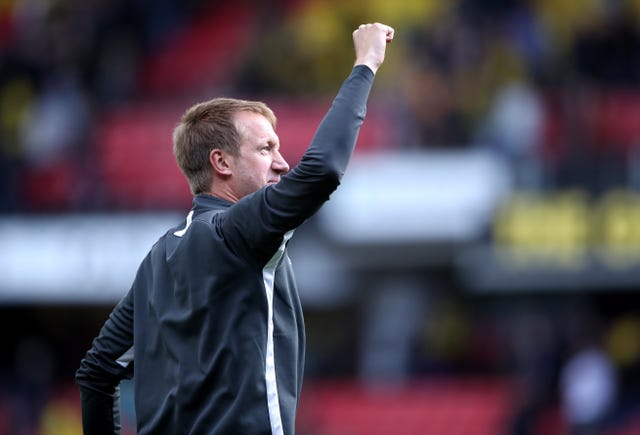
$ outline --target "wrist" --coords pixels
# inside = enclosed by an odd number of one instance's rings
[[[381,64],[381,62],[375,60],[364,58],[360,59],[356,59],[354,66],[363,65],[364,65],[370,68],[373,73],[375,74]]]

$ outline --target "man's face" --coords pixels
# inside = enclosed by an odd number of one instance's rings
[[[257,113],[246,111],[235,114],[235,124],[241,136],[238,156],[233,157],[233,180],[234,190],[238,199],[256,191],[268,184],[275,184],[280,180],[280,176],[289,171],[289,166],[282,156],[279,151],[279,139],[269,121],[263,116]]]

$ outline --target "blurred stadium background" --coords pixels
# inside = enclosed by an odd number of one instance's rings
[[[640,0],[353,0],[288,0],[219,2],[199,0],[1,0],[0,5],[0,323],[3,337],[0,364],[0,434],[64,435],[81,433],[78,395],[72,379],[79,362],[115,302],[126,292],[140,260],[164,228],[179,220],[190,206],[190,195],[171,155],[170,133],[179,116],[191,103],[221,95],[263,99],[275,109],[284,152],[290,163],[297,162],[353,59],[350,33],[360,22],[381,21],[396,27],[397,35],[376,83],[354,160],[333,200],[301,228],[291,248],[306,315],[308,339],[307,373],[298,422],[300,435],[407,434],[640,434]],[[123,384],[123,434],[134,434],[131,385]]]

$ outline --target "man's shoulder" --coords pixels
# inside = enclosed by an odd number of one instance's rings
[[[208,210],[196,215],[193,219],[195,221],[203,222],[209,224],[213,224],[214,220],[216,216],[217,215],[225,211],[225,209],[211,209],[213,210]]]

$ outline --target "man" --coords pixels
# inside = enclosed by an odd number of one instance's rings
[[[280,153],[273,112],[263,103],[221,98],[196,105],[186,112],[174,133],[174,154],[194,193],[194,206],[184,222],[161,237],[143,261],[130,290],[115,308],[83,360],[75,377],[81,393],[84,434],[119,433],[118,382],[133,375],[138,434],[294,434],[296,411],[301,389],[304,360],[305,338],[302,311],[286,249],[293,230],[317,211],[338,185],[353,150],[375,74],[385,57],[386,43],[393,39],[394,29],[380,23],[361,25],[353,34],[356,61],[353,70],[341,88],[300,163],[291,171]]]

